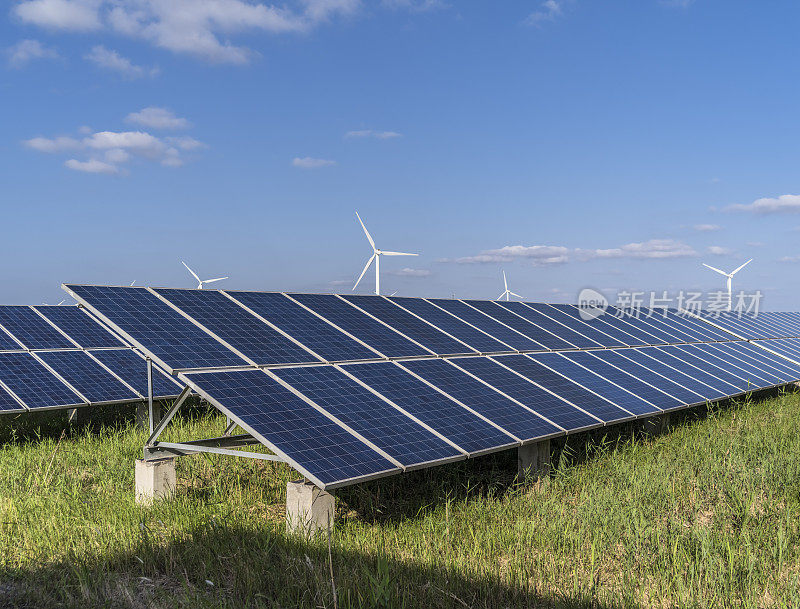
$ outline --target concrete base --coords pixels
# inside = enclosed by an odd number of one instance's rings
[[[136,417],[136,425],[145,429],[149,429],[149,408],[147,402],[137,402]],[[158,402],[154,402],[153,406],[154,422],[156,426],[163,416],[162,404]]]
[[[551,463],[550,440],[545,440],[540,442],[526,445],[518,448],[518,476],[521,478],[548,479],[550,472]]]
[[[670,418],[670,414],[663,414],[646,419],[642,419],[635,424],[638,431],[647,435],[659,435],[667,432],[669,426]]]
[[[306,537],[327,530],[330,525],[332,529],[335,515],[335,496],[317,487],[311,483],[302,481],[287,482],[286,509],[286,515],[287,531],[300,533]]]
[[[135,463],[135,494],[137,503],[147,505],[151,504],[154,500],[169,497],[174,493],[176,482],[175,459],[170,458],[147,461],[138,458]]]

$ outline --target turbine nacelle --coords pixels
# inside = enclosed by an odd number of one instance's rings
[[[220,281],[230,278],[226,276],[218,278],[202,280],[184,261],[180,261],[185,267],[199,283],[196,289],[204,289],[204,284],[211,283]]]
[[[503,300],[504,297],[506,301],[509,301],[511,296],[514,296],[518,298],[523,298],[522,296],[513,292],[509,290],[508,285],[507,278],[504,270],[502,271],[504,282],[504,286],[505,290],[496,300]]]
[[[752,261],[752,259],[750,259],[729,273],[705,263],[702,263],[704,266],[726,277],[726,286],[728,294],[728,311],[731,311],[732,307],[732,280],[734,275],[736,274]]]
[[[360,217],[357,211],[356,213],[357,217],[362,227],[370,245],[373,250],[373,254],[368,260],[357,280],[352,290],[355,290],[371,265],[375,261],[375,294],[380,296],[380,256],[419,256],[415,253],[409,253],[381,250],[377,248],[374,241]]]

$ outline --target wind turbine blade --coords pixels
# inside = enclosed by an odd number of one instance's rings
[[[417,256],[420,254],[414,253],[407,253],[388,251],[381,251],[382,256],[383,255],[392,256]]]
[[[730,273],[731,276],[734,275],[742,269],[753,260],[751,259],[746,262]]]
[[[368,231],[365,226],[358,213],[357,211],[356,213],[357,217],[364,231],[369,242],[373,249],[374,250],[376,249],[374,240],[373,239]]]
[[[130,285],[130,287],[133,287],[135,285],[136,281],[137,280],[133,280]]]
[[[518,298],[524,298],[524,297],[516,293],[512,292],[509,291],[509,294]]]
[[[202,282],[202,281],[198,275],[183,261],[181,261],[182,263],[186,268],[194,277],[198,282]]]
[[[398,290],[396,290],[389,296],[393,296],[396,295]]]
[[[502,270],[503,277],[504,281],[504,286],[506,291],[508,291],[508,289],[507,278],[504,270]]]
[[[703,263],[703,266],[705,266],[710,269],[716,272],[726,276],[729,274],[717,268],[711,266],[707,264]]]
[[[369,268],[371,264],[376,257],[376,254],[373,254],[369,259],[364,268],[362,272],[358,278],[352,290],[355,290],[358,285],[365,274]]]
[[[208,279],[203,281],[203,283],[207,283],[216,282],[222,280],[228,279],[230,278],[226,276],[226,277],[217,278],[213,279]]]
[[[66,300],[63,300],[59,302],[58,305],[59,306],[63,305],[65,301]]]
[[[500,294],[496,300],[502,300],[506,295],[508,291],[507,290]]]

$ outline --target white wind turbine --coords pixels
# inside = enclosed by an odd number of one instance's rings
[[[197,289],[203,289],[205,284],[219,281],[230,278],[226,276],[218,278],[202,280],[185,262],[181,261],[186,268],[198,282]]]
[[[506,275],[504,270],[502,271],[504,282],[505,291],[499,296],[497,300],[502,300],[505,296],[505,300],[508,301],[510,300],[510,296],[514,296],[518,298],[523,298],[523,297],[509,290]]]
[[[357,212],[356,213],[357,217],[373,250],[373,254],[369,259],[353,288],[354,291],[374,260],[375,264],[375,294],[380,296],[380,256],[384,255],[389,256],[416,256],[419,254],[413,253],[406,253],[380,250],[376,248],[374,241]]]
[[[723,275],[727,278],[726,283],[728,295],[728,306],[727,310],[731,312],[732,302],[732,280],[733,276],[737,273],[753,260],[750,259],[740,266],[734,270],[729,273],[727,273],[719,269],[704,263],[702,265],[712,270]]]

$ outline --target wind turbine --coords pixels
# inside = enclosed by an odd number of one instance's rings
[[[502,271],[504,282],[505,291],[499,296],[497,300],[502,300],[505,296],[505,300],[508,301],[510,300],[510,296],[514,296],[518,298],[523,298],[523,297],[509,290],[506,275],[504,270]]]
[[[223,277],[211,279],[201,280],[200,278],[185,262],[181,261],[186,268],[193,276],[199,282],[197,288],[202,290],[205,284],[215,282],[230,278],[228,277]]]
[[[419,254],[413,253],[407,253],[388,251],[384,251],[376,248],[374,241],[357,212],[356,213],[357,217],[373,250],[373,254],[369,259],[353,288],[354,291],[369,268],[373,261],[375,261],[375,294],[380,296],[380,256],[384,255],[389,256],[416,256]]]
[[[724,275],[727,279],[726,283],[728,295],[728,311],[731,311],[732,303],[732,280],[733,276],[737,273],[753,260],[750,259],[740,266],[734,270],[729,273],[727,273],[719,269],[704,263],[702,265],[720,274]]]

